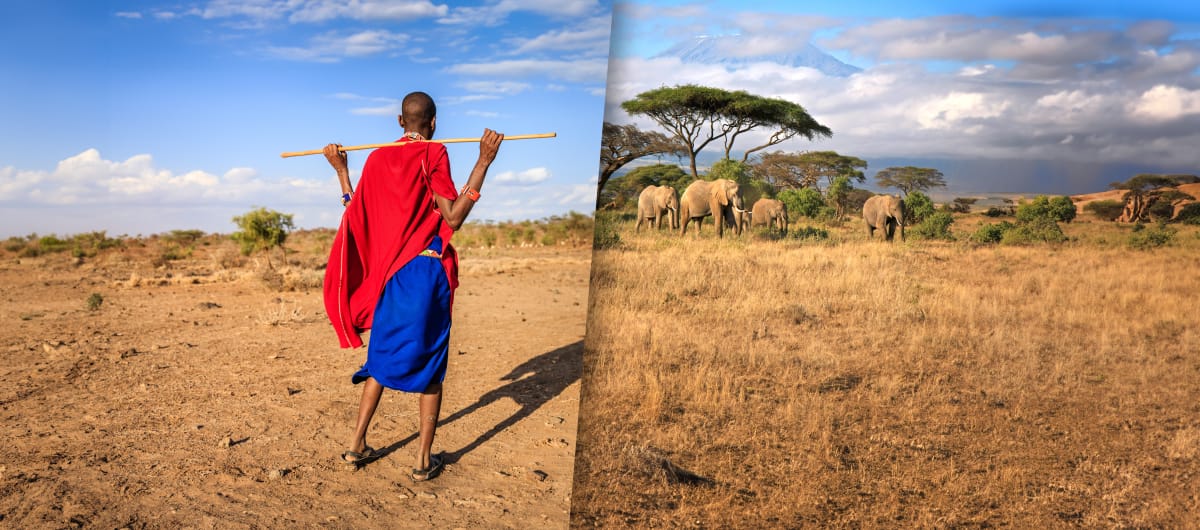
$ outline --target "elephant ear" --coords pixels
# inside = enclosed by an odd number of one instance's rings
[[[716,198],[719,205],[725,207],[729,205],[729,201],[728,194],[724,186],[718,183],[714,183],[712,188],[714,197]]]

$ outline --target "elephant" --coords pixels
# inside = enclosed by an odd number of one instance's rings
[[[786,207],[782,201],[768,198],[762,198],[753,205],[749,222],[750,226],[764,225],[771,229],[779,228],[783,235],[786,235],[789,227],[789,222]]]
[[[638,217],[635,232],[639,231],[644,221],[648,222],[652,228],[659,229],[664,213],[668,219],[671,230],[678,229],[679,221],[679,197],[677,192],[673,187],[652,185],[646,187],[639,196],[638,203]]]
[[[901,240],[905,241],[905,218],[906,214],[905,203],[900,197],[888,195],[871,196],[863,205],[863,216],[868,232],[868,238],[873,238],[873,234],[876,229],[883,229],[885,238],[889,242],[893,241],[895,230],[899,226]]]
[[[681,236],[685,234],[689,220],[695,219],[697,223],[697,233],[699,234],[703,217],[713,215],[716,223],[719,237],[723,237],[725,225],[728,224],[733,227],[737,236],[741,234],[743,219],[748,212],[744,208],[743,200],[737,183],[729,179],[717,179],[713,181],[696,180],[685,189],[680,201]]]

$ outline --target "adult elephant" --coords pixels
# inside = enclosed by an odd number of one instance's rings
[[[762,198],[755,202],[751,210],[750,222],[750,226],[764,225],[773,230],[778,227],[783,235],[787,234],[789,222],[786,207],[782,201],[768,198]]]
[[[639,196],[638,203],[638,217],[635,232],[640,231],[640,227],[644,221],[649,223],[651,228],[660,229],[663,215],[668,217],[670,228],[674,230],[679,228],[679,197],[677,191],[672,186],[658,186],[652,185],[646,187]]]
[[[867,227],[869,239],[873,238],[873,234],[876,229],[883,229],[886,241],[892,242],[896,227],[899,227],[901,240],[905,241],[905,203],[900,197],[888,195],[871,196],[863,205],[863,217]]]
[[[690,184],[685,190],[680,199],[680,207],[681,235],[685,234],[689,221],[695,219],[697,223],[697,232],[699,234],[702,218],[713,214],[719,237],[722,237],[726,223],[733,227],[737,235],[741,234],[743,217],[749,212],[745,211],[738,184],[731,179],[717,179],[712,181],[697,180]]]

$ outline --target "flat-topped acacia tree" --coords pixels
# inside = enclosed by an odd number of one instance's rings
[[[819,136],[832,137],[832,130],[813,119],[802,106],[785,100],[758,96],[742,91],[733,91],[695,85],[683,85],[671,87],[663,87],[638,94],[635,98],[622,103],[622,108],[631,115],[641,115],[649,117],[669,132],[687,148],[692,176],[698,178],[696,155],[710,144],[721,139],[725,150],[725,159],[729,157],[735,141],[742,134],[761,127],[770,127],[776,130],[765,143],[747,150],[742,162],[746,161],[749,154],[798,136],[804,136],[810,140]]]

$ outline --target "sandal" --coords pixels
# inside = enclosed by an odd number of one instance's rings
[[[442,470],[444,466],[444,461],[441,454],[429,456],[429,467],[422,469],[413,468],[411,478],[415,482],[422,482],[427,481],[437,476]]]
[[[358,467],[366,464],[374,460],[379,456],[372,447],[366,446],[362,452],[346,451],[341,455],[341,459],[344,464]]]

